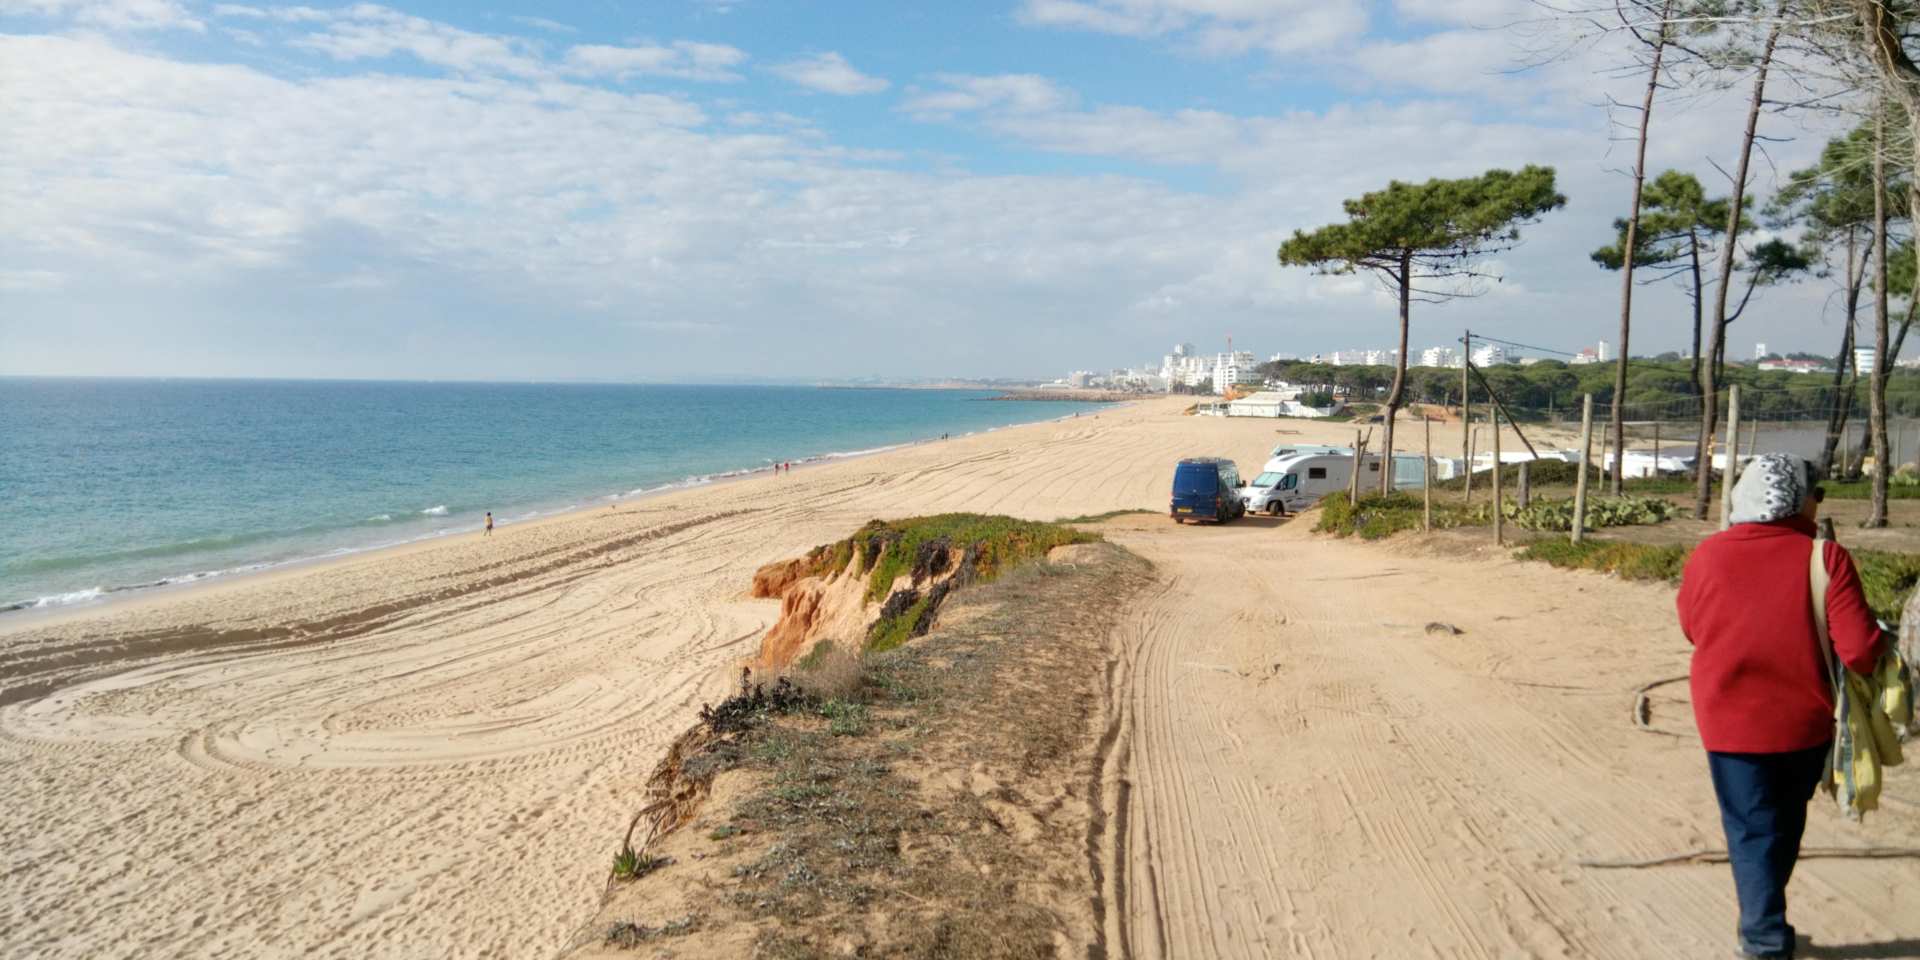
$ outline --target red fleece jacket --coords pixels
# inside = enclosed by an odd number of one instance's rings
[[[1694,647],[1690,682],[1697,725],[1707,751],[1738,753],[1778,753],[1814,748],[1832,739],[1834,702],[1812,612],[1809,562],[1815,528],[1811,522],[1797,517],[1771,524],[1738,524],[1703,541],[1687,561],[1677,602],[1681,628]],[[1848,551],[1829,541],[1824,558],[1830,580],[1825,599],[1830,636],[1843,664],[1865,674],[1876,664],[1882,635],[1868,605]]]

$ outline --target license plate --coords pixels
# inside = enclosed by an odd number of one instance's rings
[[[1194,513],[1192,508],[1177,508],[1177,513],[1188,514]]]

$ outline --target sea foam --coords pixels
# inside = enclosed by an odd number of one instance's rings
[[[444,505],[437,505],[420,511],[422,515],[433,516],[446,516],[448,513],[448,508]]]

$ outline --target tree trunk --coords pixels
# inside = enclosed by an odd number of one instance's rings
[[[1672,15],[1675,0],[1667,0],[1662,4],[1660,25],[1653,46],[1653,53],[1639,122],[1631,204],[1622,250],[1622,291],[1617,363],[1615,373],[1610,424],[1615,450],[1624,449],[1625,402],[1630,341],[1633,276],[1646,167],[1647,143],[1651,112],[1659,83],[1669,30],[1666,22]],[[1623,458],[1616,457],[1611,474],[1611,489],[1616,496],[1623,491]]]
[[[1701,393],[1701,357],[1703,325],[1704,296],[1697,229],[1689,227],[1689,251],[1692,287],[1692,337],[1690,381],[1703,404],[1707,397]],[[1697,482],[1704,464],[1696,458],[1694,478]]]
[[[1885,110],[1882,102],[1876,100],[1874,171],[1875,232],[1874,236],[1875,356],[1869,387],[1869,425],[1875,465],[1869,516],[1862,526],[1879,529],[1888,525],[1889,444],[1886,417],[1886,381],[1890,334],[1887,295],[1889,270],[1887,261],[1889,213],[1887,203],[1884,122]]]
[[[1403,398],[1406,377],[1410,311],[1412,251],[1402,252],[1399,273],[1399,347],[1396,359],[1395,376],[1388,395],[1383,423],[1382,471],[1381,492],[1383,496],[1393,491],[1393,465],[1395,421]]]
[[[1702,464],[1710,464],[1713,434],[1717,419],[1718,359],[1723,357],[1727,323],[1727,301],[1733,278],[1739,231],[1744,205],[1744,193],[1770,66],[1780,36],[1781,22],[1777,22],[1770,30],[1757,66],[1757,71],[1729,203],[1729,213],[1711,327],[1714,361],[1704,365],[1701,381],[1702,404],[1699,449]],[[1697,479],[1695,517],[1707,519],[1711,496],[1711,469],[1702,469]],[[1733,462],[1734,451],[1729,450],[1729,468]]]
[[[1843,296],[1845,322],[1840,350],[1836,358],[1827,429],[1823,444],[1820,466],[1823,474],[1833,474],[1833,458],[1840,434],[1850,414],[1852,391],[1845,388],[1855,340],[1855,324],[1860,296],[1864,283],[1870,256],[1860,256],[1858,250],[1858,227],[1848,227],[1846,284]]]

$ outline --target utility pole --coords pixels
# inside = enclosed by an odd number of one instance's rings
[[[1471,444],[1470,387],[1468,366],[1470,362],[1472,338],[1471,330],[1463,330],[1463,351],[1461,357],[1461,385],[1462,389],[1461,414],[1463,437],[1463,460],[1466,479],[1464,490],[1464,502],[1471,502],[1472,455]]]
[[[1577,480],[1570,542],[1577,545],[1583,541],[1588,485],[1592,468],[1591,459],[1593,402],[1591,393],[1585,395],[1583,402],[1581,441],[1581,454]]]

